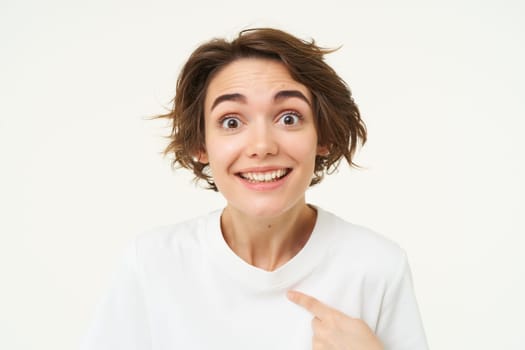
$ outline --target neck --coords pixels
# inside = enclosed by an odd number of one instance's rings
[[[297,254],[304,246],[308,240],[315,224],[317,214],[315,210],[304,203],[276,217],[252,217],[227,205],[221,217],[221,227],[225,241],[237,255],[250,264],[268,271],[272,271],[283,265]]]

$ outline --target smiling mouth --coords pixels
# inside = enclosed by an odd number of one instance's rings
[[[291,172],[292,168],[285,168],[276,170],[264,172],[253,172],[237,173],[238,176],[252,183],[257,183],[272,182],[277,181],[285,177]]]

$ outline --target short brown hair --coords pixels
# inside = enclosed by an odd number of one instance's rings
[[[336,51],[317,46],[314,41],[302,40],[280,30],[269,28],[242,30],[232,42],[222,39],[213,39],[199,46],[191,55],[183,67],[177,81],[176,92],[171,111],[157,117],[169,119],[172,127],[169,144],[164,151],[165,155],[173,154],[172,165],[187,168],[194,172],[196,180],[203,179],[208,183],[210,189],[218,191],[212,178],[207,171],[208,164],[202,164],[195,158],[198,154],[205,151],[204,105],[208,84],[218,71],[237,59],[256,57],[278,60],[286,66],[294,80],[306,86],[311,92],[313,99],[313,110],[319,145],[327,146],[329,150],[328,155],[317,155],[313,177],[310,186],[319,183],[325,174],[336,170],[342,158],[346,159],[350,166],[356,166],[353,157],[359,143],[364,145],[367,135],[366,128],[347,85],[324,60],[324,55]]]

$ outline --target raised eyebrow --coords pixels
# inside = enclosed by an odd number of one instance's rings
[[[226,94],[218,96],[214,101],[211,107],[210,111],[212,110],[219,104],[226,101],[234,101],[244,103],[246,103],[246,98],[244,95],[237,93],[233,93],[231,94]]]
[[[297,90],[283,90],[274,95],[274,101],[276,101],[283,100],[288,98],[295,97],[301,99],[306,102],[311,107],[311,103],[309,99],[301,92]]]

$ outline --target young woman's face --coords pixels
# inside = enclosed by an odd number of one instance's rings
[[[225,67],[210,81],[205,100],[205,143],[206,151],[200,155],[200,162],[209,163],[216,186],[226,199],[229,207],[250,216],[269,217],[280,215],[295,207],[305,205],[305,192],[309,185],[313,174],[316,155],[323,151],[317,144],[317,135],[314,122],[311,94],[305,86],[293,80],[285,66],[278,61],[255,58],[238,59]]]

